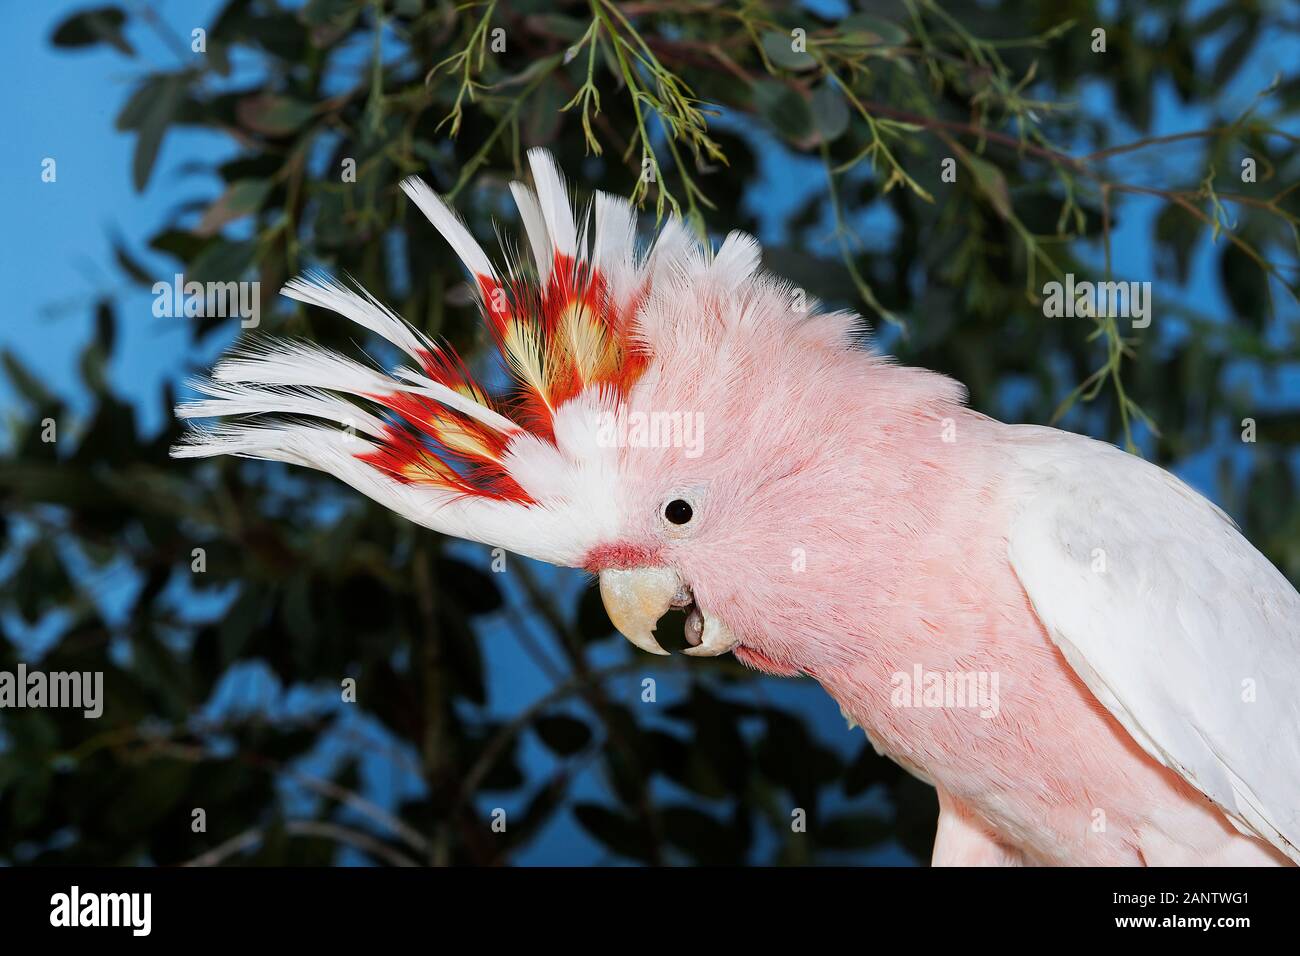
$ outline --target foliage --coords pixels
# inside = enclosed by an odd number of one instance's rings
[[[832,305],[862,309],[902,359],[953,374],[969,386],[974,407],[1014,420],[1051,420],[1137,446],[1163,463],[1209,452],[1222,464],[1219,497],[1292,580],[1300,576],[1300,509],[1293,494],[1300,416],[1255,408],[1251,394],[1230,388],[1231,367],[1268,375],[1297,360],[1294,332],[1274,312],[1296,296],[1297,141],[1275,125],[1300,109],[1300,80],[1276,83],[1245,114],[1224,115],[1219,97],[1281,15],[1260,4],[1226,4],[1200,15],[1167,1],[1106,17],[1088,0],[877,4],[844,17],[774,0],[670,0],[470,3],[230,0],[209,27],[202,55],[174,37],[175,65],[142,62],[129,38],[135,29],[166,29],[147,4],[78,13],[51,36],[56,45],[110,44],[139,71],[116,125],[135,134],[134,183],[194,200],[186,181],[157,169],[160,144],[179,127],[221,132],[239,152],[211,166],[225,190],[210,202],[178,202],[176,220],[147,241],[191,280],[259,279],[264,329],[344,348],[355,331],[269,294],[310,264],[350,274],[416,324],[474,355],[480,328],[454,259],[395,187],[416,172],[453,197],[477,236],[487,241],[529,145],[547,145],[587,194],[597,188],[637,197],[651,217],[679,213],[704,234],[744,227],[766,238],[765,263]],[[570,607],[545,572],[518,559],[499,577],[478,557],[404,523],[323,477],[245,462],[182,464],[166,458],[176,427],[146,437],[103,379],[119,317],[107,298],[80,367],[93,407],[81,418],[8,355],[4,368],[22,397],[0,472],[4,587],[0,671],[17,668],[19,623],[55,631],[40,668],[105,672],[105,716],[94,723],[58,710],[0,711],[0,859],[18,862],[330,862],[344,845],[373,863],[505,863],[567,813],[614,857],[650,862],[817,862],[897,841],[924,860],[933,831],[934,795],[857,739],[855,758],[827,747],[805,708],[768,701],[770,684],[727,660],[662,664],[621,648],[590,588]],[[1040,289],[1053,276],[1126,277],[1110,239],[1135,201],[1155,203],[1148,242],[1158,250],[1162,311],[1149,335],[1130,335],[1113,320],[1044,320]],[[260,662],[283,686],[336,694],[343,677],[356,679],[363,725],[327,707],[281,716],[213,704],[247,662]],[[485,640],[507,632],[552,669],[555,690],[503,720],[488,707]],[[309,774],[303,759],[367,725],[365,748],[416,774],[422,789],[386,809],[371,799],[352,758]],[[1178,301],[1176,290],[1202,262],[1217,266],[1235,315],[1225,322]],[[781,169],[818,170],[823,183],[774,224],[763,201],[795,184],[762,185],[775,156]],[[1206,129],[1151,137],[1160,89],[1212,116]],[[90,582],[121,574],[136,583],[126,607],[108,614]],[[639,702],[639,677],[683,681],[681,697],[654,709]],[[189,325],[194,353],[232,336],[232,319],[202,318]],[[1245,416],[1259,420],[1259,441],[1245,460],[1221,447]],[[543,778],[520,766],[526,737],[556,755]],[[1109,96],[1116,114],[1105,124],[1072,103],[1092,89]],[[491,832],[490,808],[509,797],[523,807],[503,835]],[[122,274],[147,288],[156,279],[122,243]],[[594,769],[605,786],[601,801],[574,795],[575,782]],[[1259,183],[1242,184],[1235,173],[1244,155],[1258,160]],[[1092,26],[1106,26],[1108,53],[1090,51]],[[808,811],[807,834],[789,832],[793,807]],[[208,832],[191,832],[192,808],[208,809]],[[1176,145],[1192,145],[1192,164],[1166,161]],[[887,236],[859,239],[881,217],[894,225]],[[59,422],[59,442],[41,441],[43,420]],[[941,179],[941,159],[957,160],[956,183]],[[205,549],[206,572],[192,573],[195,548]]]

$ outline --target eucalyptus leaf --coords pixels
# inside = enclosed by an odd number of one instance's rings
[[[773,32],[767,32],[762,35],[761,41],[764,52],[777,65],[793,71],[804,71],[814,69],[817,64],[816,59],[806,51],[806,40],[793,35]],[[796,49],[796,44],[805,44],[802,49]]]
[[[798,141],[807,138],[813,131],[813,114],[808,100],[795,88],[775,80],[765,80],[756,84],[752,91],[754,108],[778,134],[787,139]]]
[[[55,30],[52,36],[52,44],[62,47],[78,47],[106,43],[127,56],[135,56],[135,50],[124,35],[124,28],[127,21],[126,13],[117,6],[106,6],[76,13],[64,20]]]
[[[188,82],[184,76],[172,74],[162,78],[156,85],[150,86],[146,99],[128,119],[137,130],[137,139],[133,157],[132,174],[136,191],[143,191],[148,182],[167,129],[186,94]]]

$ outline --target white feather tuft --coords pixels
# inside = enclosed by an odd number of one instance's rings
[[[254,340],[217,365],[212,374],[215,381],[275,386],[293,386],[328,390],[361,396],[384,395],[399,392],[423,395],[463,413],[504,434],[509,434],[519,430],[519,426],[461,393],[408,370],[403,370],[403,378],[415,384],[407,384],[328,349],[305,342],[265,340]]]
[[[632,205],[622,198],[599,191],[595,198],[595,240],[593,246],[593,263],[605,277],[614,306],[621,311],[627,307],[629,301],[642,283],[635,257],[636,217]]]
[[[416,204],[453,249],[469,271],[475,275],[495,278],[496,274],[488,258],[456,213],[419,177],[410,176],[401,183],[402,189]]]
[[[512,181],[510,188],[519,211],[541,286],[544,289],[549,279],[552,262],[551,242],[543,215],[535,194],[529,187],[522,183]]]
[[[330,420],[376,437],[383,437],[385,424],[375,415],[346,400],[319,389],[282,389],[209,381],[193,381],[190,386],[209,398],[182,403],[175,407],[175,415],[180,419],[212,418],[235,415],[290,414]]]
[[[760,266],[761,248],[757,240],[749,234],[733,230],[725,239],[708,268],[708,273],[728,291],[734,291],[753,278]]]
[[[329,309],[381,336],[417,360],[422,360],[421,352],[438,352],[437,346],[362,288],[352,289],[322,272],[315,271],[291,280],[280,290],[282,294],[297,301]]]
[[[541,213],[546,225],[548,235],[555,251],[570,257],[576,257],[578,245],[577,231],[564,183],[554,159],[546,149],[534,148],[529,150],[528,157],[534,180]]]

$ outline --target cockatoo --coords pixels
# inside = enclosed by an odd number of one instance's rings
[[[713,252],[671,217],[643,249],[630,203],[602,192],[577,220],[559,169],[545,150],[529,152],[533,186],[511,184],[530,252],[496,267],[448,205],[417,177],[401,186],[467,267],[491,335],[517,383],[510,399],[493,398],[459,359],[362,290],[319,274],[289,282],[284,295],[340,314],[392,343],[411,363],[390,372],[306,342],[262,339],[237,347],[178,415],[225,420],[191,428],[173,456],[239,455],[323,470],[409,520],[433,530],[594,574],[613,625],[638,648],[659,655],[655,623],[672,608],[686,609],[687,655],[732,655],[762,673],[815,678],[878,750],[936,788],[940,807],[934,864],[1288,864],[1300,859],[1300,595],[1216,507],[1170,473],[1110,445],[1051,428],[1004,424],[965,407],[963,388],[946,376],[894,363],[862,346],[858,316],[821,310],[790,285],[762,271],[757,240],[735,231]]]

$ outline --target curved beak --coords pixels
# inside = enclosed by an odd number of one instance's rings
[[[664,568],[605,569],[599,576],[602,599],[611,621],[619,632],[640,649],[659,656],[668,654],[653,637],[658,620],[671,608],[688,608],[685,631],[687,640],[692,646],[685,649],[683,653],[693,656],[717,656],[731,650],[738,642],[727,625],[718,618],[702,611],[695,604],[690,590],[675,572]]]

